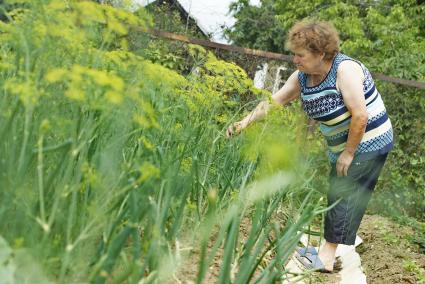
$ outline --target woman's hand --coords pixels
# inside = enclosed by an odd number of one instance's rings
[[[347,176],[348,174],[348,170],[353,160],[354,156],[351,152],[344,150],[340,155],[337,161],[336,166],[337,176]]]
[[[298,79],[298,69],[290,76],[281,89],[272,95],[272,100],[277,104],[282,106],[299,97],[301,91],[300,86]],[[264,117],[271,106],[271,103],[266,100],[261,102],[256,106],[254,110],[249,113],[244,119],[233,124],[227,128],[226,133],[226,137],[229,138],[236,134],[238,134],[251,123],[260,119]]]
[[[238,121],[229,126],[226,131],[226,137],[229,138],[236,134],[239,134],[242,130],[242,129],[246,127],[243,127],[243,123],[240,121]]]

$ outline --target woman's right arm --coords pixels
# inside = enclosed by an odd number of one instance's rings
[[[290,76],[281,89],[274,94],[272,96],[273,101],[278,104],[283,106],[287,104],[291,101],[299,97],[300,91],[300,85],[298,79],[298,69]],[[264,117],[267,113],[271,106],[268,101],[263,101],[258,104],[254,110],[250,112],[247,116],[240,121],[233,124],[227,129],[226,134],[228,138],[234,134],[239,133],[251,123]]]

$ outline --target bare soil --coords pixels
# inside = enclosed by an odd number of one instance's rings
[[[416,283],[425,284],[425,254],[419,253],[419,246],[413,244],[407,240],[417,234],[412,228],[398,224],[386,218],[376,215],[366,215],[363,220],[359,232],[359,236],[363,239],[363,243],[357,250],[361,257],[362,265],[366,274],[368,283],[372,284],[386,283],[384,284],[395,283]]]
[[[425,284],[425,254],[421,253],[418,246],[408,240],[417,233],[410,227],[401,225],[394,222],[387,218],[376,215],[365,215],[361,224],[358,235],[363,239],[363,243],[356,248],[361,258],[362,266],[367,278],[367,283],[372,284],[391,284],[395,283],[418,284]],[[183,256],[185,260],[172,283],[194,283],[197,275],[199,262],[200,252],[196,249],[197,245],[193,244],[192,248]],[[221,260],[222,252],[222,248],[220,248],[216,255],[212,264],[209,268],[203,283],[217,283]],[[337,273],[328,274],[318,273],[313,273],[309,282],[304,279],[305,283],[339,283],[340,279]],[[248,219],[241,224],[240,238],[244,239],[247,236],[250,225]]]
[[[374,215],[365,215],[360,226],[358,234],[364,241],[355,249],[360,254],[362,267],[367,279],[367,284],[409,284],[425,284],[425,254],[421,253],[418,245],[416,245],[408,240],[418,233],[411,227],[398,224],[385,217]],[[334,284],[339,283],[340,280],[337,273],[329,274],[314,273],[310,283],[325,283]]]
[[[193,248],[185,257],[185,261],[181,267],[179,271],[177,278],[176,276],[177,283],[184,283],[186,284],[195,283],[196,278],[198,273],[200,256],[199,245],[196,246],[197,240],[193,240],[194,244]],[[203,283],[217,283],[221,266],[221,262],[223,254],[223,247],[220,247],[215,255],[211,265],[209,266],[204,279]],[[240,227],[239,236],[239,243],[241,243],[247,239],[251,225],[249,219],[245,218],[241,223]],[[214,244],[214,236],[208,245],[208,250],[211,250]]]

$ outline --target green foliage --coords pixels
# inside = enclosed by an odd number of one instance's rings
[[[156,39],[138,31],[133,31],[129,37],[130,47],[135,53],[139,54],[153,62],[160,64],[168,68],[179,71],[181,73],[188,73],[192,67],[188,61],[188,56],[186,44],[182,42]],[[198,28],[196,23],[190,17],[188,21],[176,7],[175,5],[171,5],[166,1],[157,1],[145,7],[147,9],[141,9],[141,14],[147,12],[153,17],[153,28],[158,30],[180,34],[195,38],[206,38],[206,35]],[[136,10],[136,15],[140,12]]]
[[[332,22],[339,31],[342,42],[341,48],[343,52],[361,61],[373,72],[380,72],[387,75],[425,82],[425,31],[423,18],[425,4],[420,1],[411,0],[407,1],[390,0],[376,1],[353,1],[321,0],[309,1],[301,4],[295,1],[280,0],[276,1],[261,0],[261,7],[250,6],[247,1],[239,0],[231,6],[237,20],[234,28],[226,34],[237,44],[278,52],[283,52],[284,35],[294,23],[305,18],[314,18]],[[424,168],[423,157],[425,153],[422,139],[425,109],[424,94],[422,90],[377,82],[379,90],[383,97],[395,130],[395,148],[390,156],[385,168],[382,180],[370,207],[375,208],[377,212],[384,212],[391,215],[406,214],[425,220],[425,209],[424,196],[425,182],[423,176]],[[257,26],[252,24],[254,14],[259,15],[269,14],[266,19],[276,23],[271,27],[265,25]],[[277,46],[269,43],[279,38]],[[254,39],[256,34],[261,35],[261,40]],[[280,37],[273,36],[278,28]]]
[[[271,50],[269,51],[283,52],[284,48],[283,44],[285,36],[279,25],[276,15],[275,1],[270,0],[262,1],[261,8],[249,5],[249,1],[236,1],[231,4],[230,9],[237,21],[234,27],[225,29],[225,35],[233,41],[236,45],[258,49]]]
[[[424,118],[421,114],[425,113],[425,98],[422,91],[404,87],[396,87],[389,84],[380,84],[379,88],[384,97],[393,125],[396,131],[395,142],[395,147],[390,156],[385,166],[385,170],[379,184],[380,184],[377,194],[372,200],[372,207],[378,212],[386,212],[392,215],[396,215],[401,213],[416,217],[420,220],[424,220],[425,216],[425,202],[423,198],[425,183],[423,172],[425,165],[422,157],[425,153],[425,149],[421,138],[425,134],[422,126],[425,122]]]
[[[190,77],[200,82],[205,86],[208,86],[208,90],[203,90],[203,94],[214,93],[216,97],[224,96],[226,99],[226,105],[233,108],[235,110],[234,106],[252,101],[254,99],[263,99],[270,94],[266,91],[255,88],[252,81],[243,69],[232,62],[227,62],[219,59],[211,52],[199,46],[193,45],[189,45],[188,50],[192,67],[192,72]]]
[[[413,272],[417,281],[419,281],[416,283],[425,283],[425,269],[417,264],[416,261],[412,260],[407,260],[403,261],[403,267],[406,271],[411,272]]]
[[[261,2],[261,7],[249,6],[247,2],[241,0],[230,6],[237,20],[234,28],[226,33],[235,43],[277,52],[283,52],[285,35],[289,29],[295,22],[307,18],[313,18],[331,21],[340,32],[342,43],[342,51],[361,60],[374,71],[410,79],[424,80],[424,56],[425,46],[423,21],[421,21],[425,6],[414,1],[350,1],[322,0],[310,1],[301,5],[297,2],[283,0],[271,2],[267,0]],[[270,27],[266,25],[252,25],[252,19],[259,19],[251,16],[254,10],[259,16],[268,13],[266,18],[278,21]],[[262,40],[256,40],[251,35],[257,33]],[[268,41],[279,39],[275,45],[269,45]],[[280,37],[274,36],[277,28]]]
[[[407,225],[413,228],[415,233],[414,235],[409,237],[408,240],[419,247],[419,252],[424,253],[425,253],[425,224],[424,222],[420,222],[417,220],[411,217],[409,217],[405,215],[400,215],[395,218],[396,221],[401,224]]]
[[[188,18],[177,8],[178,4],[170,4],[170,1],[158,1],[154,2],[146,7],[146,11],[153,16],[154,20],[154,28],[164,31],[171,32],[179,34],[184,34],[190,37],[201,38],[206,38],[206,36],[198,27],[196,22],[190,17]]]

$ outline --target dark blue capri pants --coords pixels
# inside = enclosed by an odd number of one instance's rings
[[[353,162],[349,168],[347,176],[342,177],[338,177],[336,173],[336,165],[332,163],[332,167],[329,179],[330,185],[327,197],[329,206],[336,203],[336,205],[327,212],[325,219],[325,231],[324,238],[329,242],[338,244],[353,245],[355,242],[356,234],[377,181],[388,154],[383,154],[369,160],[357,162]]]

